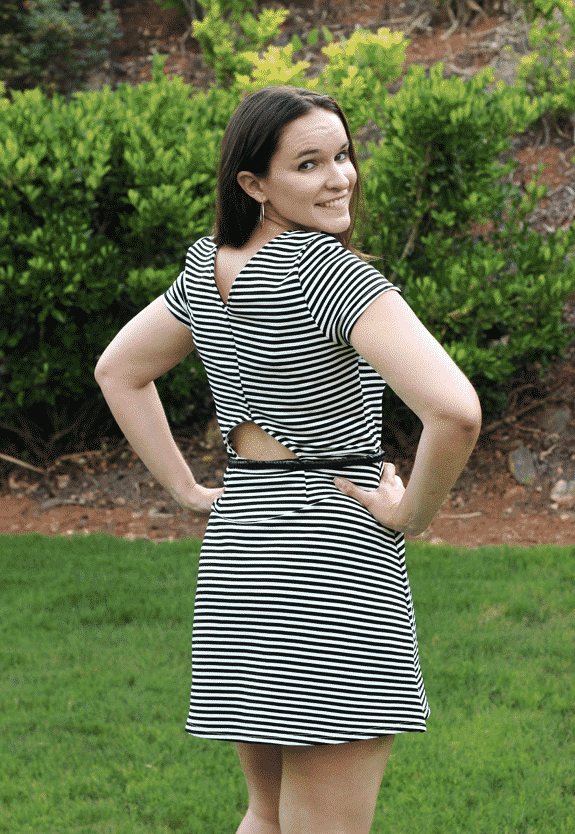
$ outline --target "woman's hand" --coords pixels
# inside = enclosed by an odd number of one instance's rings
[[[395,474],[395,466],[385,462],[379,487],[375,490],[366,490],[344,478],[335,478],[335,485],[345,494],[355,499],[367,509],[379,523],[386,527],[405,533],[405,525],[400,522],[398,508],[405,491],[401,478]]]
[[[173,492],[168,490],[173,499],[182,507],[197,513],[206,514],[210,512],[213,502],[223,494],[224,488],[209,489],[204,487],[196,482],[189,492],[185,494]]]

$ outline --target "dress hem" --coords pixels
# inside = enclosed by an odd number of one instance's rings
[[[413,732],[422,733],[427,731],[426,727],[419,727],[384,729],[371,733],[354,735],[353,737],[323,739],[301,739],[289,740],[277,737],[257,738],[250,735],[220,733],[203,733],[199,731],[192,731],[186,727],[186,733],[192,737],[209,740],[218,740],[236,743],[246,743],[267,744],[285,746],[309,746],[334,745],[372,739]]]

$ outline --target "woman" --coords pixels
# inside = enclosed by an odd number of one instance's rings
[[[358,166],[346,119],[333,99],[300,89],[274,86],[249,95],[237,109],[223,137],[215,236],[197,241],[188,252],[185,269],[169,290],[125,326],[101,357],[95,374],[122,431],[152,473],[183,508],[211,510],[200,559],[192,642],[192,696],[186,731],[197,736],[235,741],[249,792],[249,809],[236,834],[368,834],[377,796],[395,733],[425,730],[429,712],[419,664],[414,614],[404,558],[404,535],[425,531],[465,464],[479,434],[480,408],[473,388],[387,280],[351,250],[352,220],[360,194]],[[205,364],[229,458],[223,490],[198,485],[172,439],[153,381],[182,360],[195,346]],[[411,476],[405,489],[380,449],[381,401],[384,379],[422,420],[423,430]]]

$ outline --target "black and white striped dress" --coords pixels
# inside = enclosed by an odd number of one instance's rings
[[[350,347],[350,332],[361,313],[382,293],[394,288],[379,272],[352,254],[328,234],[296,231],[282,233],[253,256],[235,280],[225,305],[214,281],[216,248],[211,238],[202,238],[188,250],[185,269],[164,296],[169,310],[192,331],[194,343],[205,366],[231,462],[225,474],[225,493],[213,505],[201,550],[192,637],[192,693],[186,731],[200,737],[237,741],[303,745],[343,742],[425,729],[429,712],[419,662],[414,612],[405,563],[403,536],[379,524],[363,506],[334,487],[333,478],[340,473],[364,488],[377,488],[382,470],[382,460],[358,462],[343,470],[332,459],[372,455],[380,451],[383,379]],[[229,431],[244,421],[253,421],[310,465],[247,464],[229,444]]]

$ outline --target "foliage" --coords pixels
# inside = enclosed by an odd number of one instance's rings
[[[247,806],[247,792],[234,745],[188,737],[183,729],[191,681],[190,640],[199,540],[156,543],[142,539],[131,542],[99,534],[68,537],[29,535],[0,537],[2,576],[0,592],[2,642],[0,685],[0,831],[4,834],[102,833],[155,834],[178,831],[205,834],[236,831]],[[409,541],[407,558],[417,620],[420,656],[431,713],[427,732],[397,735],[375,811],[373,834],[460,832],[467,834],[571,834],[575,827],[575,786],[574,681],[575,597],[572,579],[575,547],[485,547],[472,550]]]
[[[509,377],[519,363],[536,360],[546,362],[562,350],[572,337],[562,319],[562,304],[572,294],[575,277],[575,262],[570,257],[575,246],[575,230],[543,236],[529,230],[525,219],[545,192],[545,187],[532,183],[523,197],[506,178],[515,163],[498,161],[509,149],[509,136],[522,130],[541,113],[545,103],[530,100],[519,90],[501,85],[488,93],[492,75],[488,69],[467,82],[459,78],[443,79],[442,66],[437,64],[426,78],[423,68],[414,66],[407,72],[402,89],[395,95],[379,102],[386,116],[379,121],[384,134],[381,144],[371,146],[372,157],[365,164],[366,197],[371,214],[367,230],[367,250],[383,258],[386,275],[399,282],[416,313],[443,344],[464,372],[478,384],[488,412],[495,405],[491,400],[494,385]],[[492,228],[486,235],[473,235],[475,224],[487,224]]]
[[[405,53],[408,42],[401,31],[393,32],[383,26],[375,33],[364,30],[358,30],[346,41],[331,44],[323,49],[329,60],[318,80],[318,86],[335,97],[344,111],[349,117],[350,127],[353,133],[366,124],[374,117],[374,102],[387,97],[386,87],[400,76],[405,59]]]
[[[285,85],[300,86],[306,86],[305,79],[305,73],[310,63],[302,60],[294,61],[295,46],[293,42],[283,47],[270,46],[261,56],[256,52],[246,52],[243,56],[246,62],[242,72],[236,75],[233,83],[236,88],[240,87],[247,92],[267,86]]]
[[[551,113],[560,117],[571,117],[575,110],[575,6],[571,0],[530,0],[526,7],[531,23],[529,34],[529,44],[531,49],[527,54],[519,56],[517,83],[524,85],[530,96],[544,98]]]
[[[76,2],[65,0],[29,0],[21,6],[17,0],[8,0],[0,15],[3,25],[0,41],[0,81],[4,81],[9,87],[19,89],[37,86],[50,95],[55,92],[68,93],[82,85],[89,70],[102,64],[109,56],[107,46],[110,41],[121,36],[115,12],[111,10],[109,0],[105,0],[102,10],[92,19],[85,18]]]
[[[270,47],[260,55],[256,52],[246,52],[243,56],[249,64],[244,72],[236,75],[235,87],[242,91],[251,91],[264,86],[288,84],[307,87],[335,96],[347,116],[352,133],[369,122],[373,115],[374,104],[381,96],[387,96],[386,86],[400,76],[408,42],[401,32],[392,32],[383,26],[375,34],[368,30],[358,30],[348,39],[335,42],[330,32],[325,28],[321,33],[327,45],[322,48],[328,60],[319,75],[308,79],[309,61],[295,59],[305,45],[297,34],[285,47]],[[312,45],[318,42],[320,35],[318,30],[312,30],[305,36],[307,44]]]
[[[187,245],[209,231],[212,223],[218,143],[236,102],[218,90],[190,98],[181,78],[169,81],[162,71],[163,59],[156,55],[153,82],[135,87],[123,84],[113,95],[110,90],[79,94],[68,102],[56,95],[50,100],[37,89],[0,99],[0,319],[0,422],[16,431],[26,417],[27,440],[34,447],[34,434],[56,440],[74,424],[76,412],[88,402],[92,410],[101,399],[92,375],[97,358],[122,324],[167,287],[177,275]],[[202,414],[207,394],[200,383],[193,402],[189,405],[189,374],[202,378],[200,366],[190,358],[159,383],[171,419],[181,422],[188,413]]]
[[[274,10],[265,8],[257,18],[248,11],[243,11],[246,4],[238,0],[224,4],[221,0],[210,0],[203,20],[193,22],[193,34],[201,46],[206,63],[214,70],[217,83],[225,88],[231,87],[237,75],[249,73],[251,67],[249,59],[245,53],[251,49],[259,50],[276,37],[289,12],[285,9]]]
[[[226,5],[216,0],[210,0],[204,20],[193,23],[193,32],[201,47],[206,61],[214,70],[217,83],[227,89],[235,88],[238,95],[264,86],[282,84],[303,85],[337,95],[341,105],[350,115],[350,122],[353,128],[366,123],[371,116],[370,102],[372,97],[400,75],[405,56],[406,41],[401,32],[391,33],[389,29],[381,27],[376,34],[366,30],[358,30],[347,40],[335,42],[330,32],[324,26],[321,35],[326,44],[323,49],[328,61],[319,78],[309,79],[306,74],[310,67],[309,61],[297,58],[305,44],[297,34],[286,46],[262,48],[277,36],[288,12],[283,9],[275,11],[265,8],[257,18],[243,8],[241,0]],[[320,39],[320,31],[313,30],[303,36],[307,45],[315,45]]]

